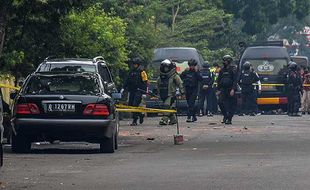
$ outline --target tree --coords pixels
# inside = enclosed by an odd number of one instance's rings
[[[99,55],[103,56],[113,69],[115,76],[119,76],[118,74],[119,69],[123,70],[127,68],[125,62],[127,59],[127,52],[125,48],[126,42],[125,33],[126,25],[120,17],[110,16],[103,11],[99,6],[94,6],[82,11],[75,10],[61,20],[61,37],[65,51],[63,52],[64,56],[83,57],[94,57]],[[116,82],[120,82],[118,77]]]

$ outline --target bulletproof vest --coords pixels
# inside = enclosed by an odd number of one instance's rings
[[[225,88],[225,87],[229,88],[227,87],[232,87],[233,85],[233,75],[232,77],[233,72],[228,69],[223,69],[222,76],[222,78],[220,82],[220,85]]]
[[[301,77],[298,73],[297,71],[291,71],[289,74],[289,88],[296,90],[300,90],[299,89],[301,85]]]
[[[160,96],[162,100],[166,99],[168,97],[169,89],[169,81],[170,77],[166,75],[160,75],[159,93]]]
[[[250,71],[243,71],[241,75],[241,84],[244,85],[252,85],[253,81],[252,76],[252,72]]]
[[[129,89],[133,90],[139,88],[141,85],[142,78],[141,77],[141,70],[132,70],[129,74],[130,79],[129,79],[128,83]]]
[[[242,91],[244,93],[254,92],[253,81],[253,72],[252,72],[249,70],[245,71],[244,70],[241,74],[240,79]]]
[[[186,72],[184,76],[184,80],[183,81],[184,85],[186,88],[190,88],[197,87],[198,82],[196,77],[196,73],[194,72]]]
[[[201,72],[202,80],[203,78],[202,83],[203,85],[207,85],[210,84],[211,80],[212,82],[212,76],[210,71],[208,70],[202,70]]]

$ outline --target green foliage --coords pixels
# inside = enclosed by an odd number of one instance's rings
[[[158,47],[173,46],[187,46],[194,47],[200,50],[206,59],[212,62],[219,62],[224,54],[233,54],[238,59],[239,42],[265,41],[269,37],[277,36],[278,38],[297,39],[301,42],[305,42],[305,39],[295,36],[297,32],[309,23],[310,0],[192,0],[113,0],[91,0],[87,1],[75,0],[52,1],[48,0],[0,0],[0,67],[2,71],[14,73],[19,76],[24,76],[31,72],[46,56],[53,55],[60,57],[87,57],[91,58],[100,54],[111,64],[115,77],[122,76],[127,70],[127,61],[135,57],[143,58],[146,67],[151,61],[154,49]],[[5,31],[4,47],[1,48],[3,31]]]
[[[125,31],[126,25],[120,17],[110,16],[102,10],[96,6],[87,9],[83,11],[73,11],[67,16],[61,20],[62,41],[66,50],[64,53],[65,56],[82,57],[86,57],[91,58],[100,55],[102,55],[105,59],[111,66],[116,74],[119,69],[123,70],[127,68],[125,62],[127,58],[127,53],[125,47],[126,42],[125,35]]]

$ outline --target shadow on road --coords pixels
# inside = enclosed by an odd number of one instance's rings
[[[86,148],[82,147],[72,148],[73,147],[67,148],[61,147],[57,148],[53,147],[52,148],[46,147],[39,148],[35,147],[36,148],[32,148],[29,154],[104,154],[100,152],[99,148]],[[4,154],[8,153],[11,154],[15,154],[11,151],[11,147],[9,146],[5,146],[4,149]]]

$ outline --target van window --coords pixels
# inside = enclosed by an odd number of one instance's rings
[[[288,64],[286,59],[247,59],[249,60],[245,60],[250,62],[254,70],[260,75],[281,75],[286,68],[287,68],[287,64]]]

